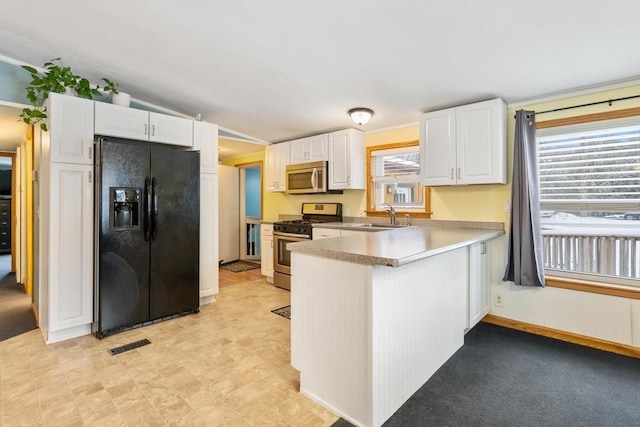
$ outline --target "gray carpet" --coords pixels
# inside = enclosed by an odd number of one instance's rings
[[[11,255],[2,255],[0,258],[0,341],[16,336],[34,329],[37,327],[34,315],[31,306],[31,297],[25,294],[23,286],[16,283],[15,274],[10,273],[10,269]]]
[[[403,426],[572,426],[640,426],[640,359],[631,358],[484,323],[481,322],[466,335],[464,346],[383,425],[390,427]],[[339,427],[351,426],[341,419],[332,426]]]

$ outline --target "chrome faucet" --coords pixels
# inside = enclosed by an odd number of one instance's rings
[[[394,225],[396,224],[396,215],[395,208],[390,204],[386,205],[389,206],[389,209],[385,210],[388,214],[389,212],[390,220],[391,224]]]

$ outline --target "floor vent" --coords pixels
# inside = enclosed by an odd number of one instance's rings
[[[145,339],[127,344],[108,350],[111,356],[118,354],[137,348],[144,346],[151,343],[148,339]]]

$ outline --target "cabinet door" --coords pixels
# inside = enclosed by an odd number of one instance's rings
[[[212,296],[217,294],[219,286],[218,275],[218,177],[216,174],[200,173],[200,263],[199,267],[200,275],[200,298]]]
[[[307,160],[312,162],[317,161],[326,161],[329,159],[328,150],[328,134],[322,134],[306,138],[307,142]]]
[[[100,135],[127,138],[138,140],[149,140],[149,112],[96,101],[95,106],[95,134]]]
[[[49,97],[47,110],[48,116],[48,129],[50,133],[50,151],[51,161],[80,164],[93,164],[94,116],[94,102],[91,100],[51,93]]]
[[[455,184],[457,175],[456,157],[455,108],[422,114],[420,125],[420,154],[422,183],[429,186],[448,185]]]
[[[488,101],[457,107],[456,113],[457,161],[458,184],[473,184],[506,183],[506,138],[505,131],[506,107],[500,98]]]
[[[329,156],[329,180],[328,187],[330,190],[351,189],[365,189],[365,158],[364,137],[362,132],[351,129],[335,132],[328,134]]]
[[[273,271],[273,263],[274,259],[273,246],[273,224],[261,224],[261,274],[267,277],[272,279],[274,274]]]
[[[294,140],[288,142],[290,150],[290,160],[289,164],[296,164],[308,162],[309,140],[311,138],[304,138],[300,139]]]
[[[486,242],[482,242],[469,246],[469,267],[468,300],[468,309],[467,328],[471,328],[477,324],[490,310],[490,302],[491,294],[489,274],[489,263],[488,246]]]
[[[265,191],[269,192],[273,192],[277,191],[276,176],[276,171],[277,167],[276,162],[276,152],[275,145],[270,145],[265,147],[265,170],[264,174],[265,184]]]
[[[275,160],[274,164],[275,168],[274,175],[276,179],[277,187],[276,186],[277,191],[284,192],[286,189],[286,166],[290,163],[289,142],[283,142],[275,145],[276,151]]]
[[[218,167],[218,125],[203,122],[193,121],[193,143],[193,149],[200,152],[200,173],[217,173]]]
[[[49,331],[52,332],[92,323],[93,319],[93,201],[94,186],[92,176],[93,166],[58,163],[51,163],[50,167],[49,234]]]
[[[314,227],[312,231],[312,239],[315,240],[330,238],[337,237],[341,237],[341,230],[337,229],[333,229],[325,228]]]
[[[189,147],[193,147],[193,121],[188,119],[150,112],[149,115],[149,123],[150,127],[149,134],[149,141],[156,142]]]

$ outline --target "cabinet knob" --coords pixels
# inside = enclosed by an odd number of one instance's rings
[[[455,179],[454,178],[454,168],[451,168],[451,180]]]
[[[148,125],[146,124],[144,124],[144,135],[146,136],[148,133]]]
[[[457,176],[458,180],[461,179],[461,168],[458,168],[458,171]]]

